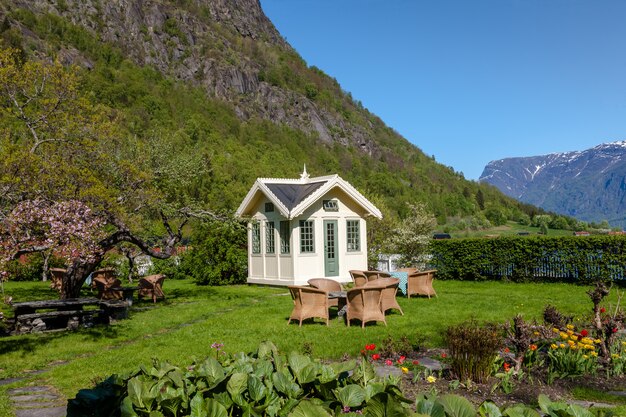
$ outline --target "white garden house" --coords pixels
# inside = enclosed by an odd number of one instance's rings
[[[302,285],[312,278],[331,278],[341,282],[352,281],[348,271],[354,269],[363,270],[367,269],[366,217],[371,216],[382,218],[381,212],[351,185],[337,175],[309,178],[305,168],[300,179],[278,179],[258,178],[236,212],[237,216],[251,219],[248,226],[248,283],[276,285]]]

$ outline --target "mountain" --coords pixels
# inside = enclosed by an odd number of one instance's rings
[[[83,79],[81,89],[95,103],[115,110],[119,127],[138,146],[154,146],[154,138],[161,138],[176,148],[181,163],[199,156],[207,160],[206,175],[185,186],[184,193],[188,198],[215,209],[234,210],[257,177],[297,177],[304,163],[312,175],[337,173],[396,215],[408,214],[407,202],[421,201],[429,205],[441,224],[451,217],[482,216],[486,208],[496,208],[513,218],[520,212],[537,213],[537,208],[528,207],[502,194],[494,187],[466,180],[452,168],[439,164],[401,136],[342,89],[338,82],[314,66],[309,66],[284,39],[265,15],[258,0],[5,0],[0,0],[0,37],[2,44],[19,48],[27,59],[58,60],[64,64],[80,66]]]
[[[578,152],[557,153],[541,156],[510,158],[489,162],[478,181],[494,185],[507,195],[529,204],[538,206],[546,210],[574,217],[589,222],[600,222],[607,219],[611,226],[626,227],[626,140],[599,145],[593,148]]]

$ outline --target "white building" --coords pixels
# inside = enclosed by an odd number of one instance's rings
[[[381,212],[351,185],[337,175],[310,178],[305,169],[300,179],[257,179],[236,212],[237,216],[251,219],[248,225],[248,283],[276,285],[303,285],[310,279],[323,277],[335,279],[341,282],[350,282],[351,278],[348,271],[353,269],[362,270],[367,269],[366,217],[371,216],[382,218]]]

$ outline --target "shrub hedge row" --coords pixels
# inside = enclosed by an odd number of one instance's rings
[[[431,244],[432,258],[429,263],[438,270],[437,279],[450,279],[471,280],[502,279],[520,282],[541,281],[584,281],[600,279],[626,282],[626,236],[616,235],[601,235],[603,236],[539,237],[510,237],[433,240]]]

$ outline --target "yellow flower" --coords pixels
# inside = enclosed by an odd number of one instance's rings
[[[560,346],[560,348],[564,348],[567,346],[563,343],[561,343]]]
[[[427,377],[426,380],[429,383],[435,383],[437,378],[432,375],[431,375]]]
[[[572,340],[568,340],[567,342],[570,347],[575,345],[575,342]]]
[[[602,342],[600,339],[596,339],[595,338],[594,343],[599,344],[603,343]]]
[[[558,345],[557,345],[553,343],[553,344],[550,345],[551,349],[557,349],[558,347]]]
[[[402,372],[406,374],[409,372],[409,369],[405,367],[401,367]]]
[[[570,339],[576,341],[578,340],[578,336],[574,334],[572,334],[571,336],[570,334]]]
[[[566,339],[570,336],[567,333],[562,332],[561,331],[560,336],[562,339]]]
[[[538,331],[534,331],[533,333],[535,336],[539,336],[540,333]]]
[[[622,341],[621,344],[624,346],[626,346],[626,341]]]
[[[620,357],[620,355],[619,354],[615,354],[615,353],[610,356],[614,359],[619,359]]]
[[[571,336],[572,335],[575,333],[571,330],[567,330],[566,333]]]
[[[598,355],[598,353],[594,351],[590,353],[592,355],[590,356],[597,357]]]
[[[576,350],[578,349],[576,345],[570,345],[570,349],[572,350]]]
[[[587,359],[590,357],[587,355],[583,355],[583,357],[582,355],[583,359]]]
[[[561,330],[555,327],[551,330],[555,333],[559,333],[560,331]]]
[[[574,326],[570,324],[569,323],[566,327],[567,329],[572,330],[574,329]]]

